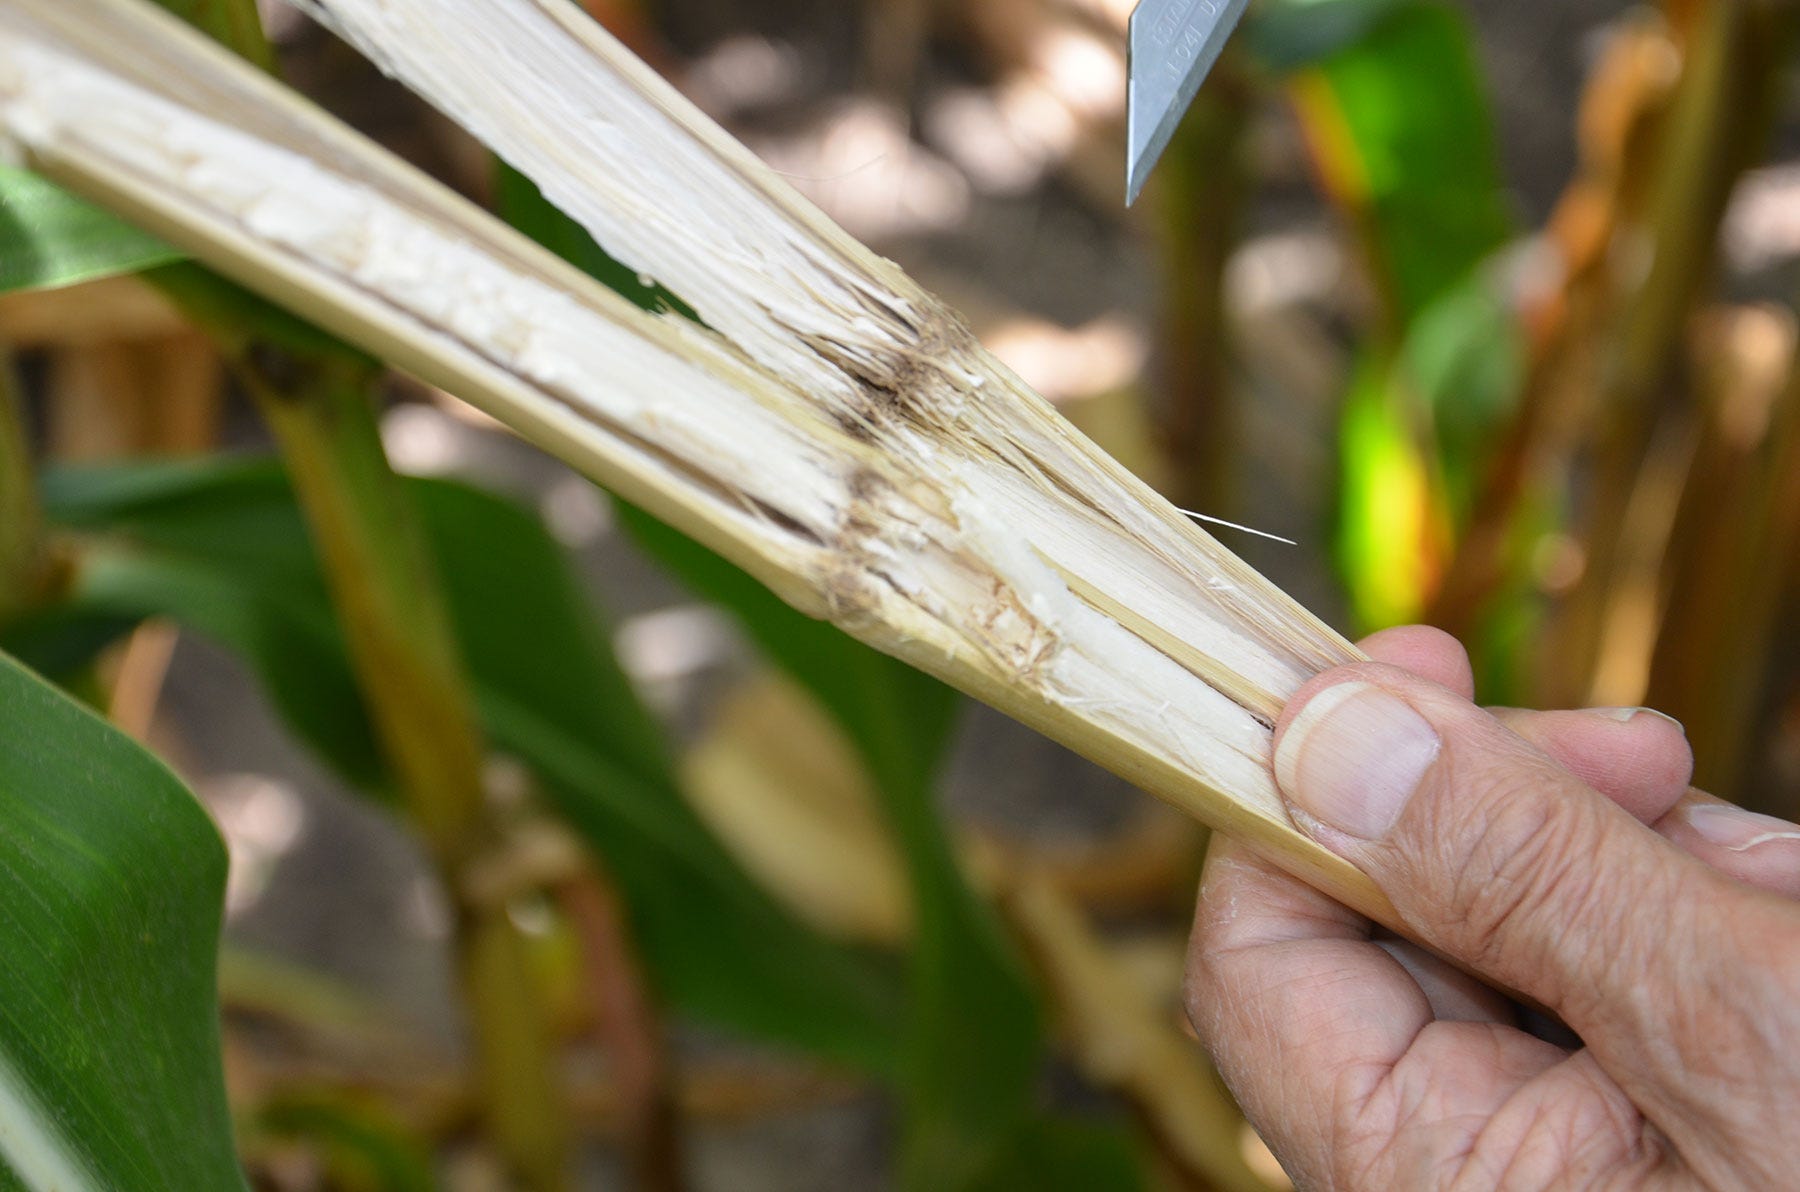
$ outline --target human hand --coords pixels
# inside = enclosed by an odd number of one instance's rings
[[[1276,729],[1277,780],[1300,829],[1362,868],[1387,895],[1411,933],[1437,951],[1554,1011],[1586,1044],[1571,1051],[1521,1029],[1516,1005],[1415,945],[1384,937],[1371,923],[1226,840],[1216,840],[1203,878],[1189,958],[1188,1013],[1243,1108],[1301,1187],[1344,1189],[1623,1187],[1800,1188],[1800,903],[1800,827],[1739,811],[1690,788],[1691,754],[1677,724],[1646,711],[1486,712],[1474,706],[1468,659],[1450,637],[1415,627],[1377,634],[1363,646],[1379,662],[1339,668],[1310,681],[1289,703]]]

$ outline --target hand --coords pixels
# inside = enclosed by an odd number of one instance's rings
[[[1491,989],[1294,880],[1231,841],[1216,841],[1203,878],[1190,954],[1187,998],[1193,1023],[1246,1112],[1301,1187],[1381,1190],[1653,1186],[1774,1189],[1800,1185],[1800,852],[1800,827],[1740,811],[1689,788],[1692,759],[1678,724],[1643,710],[1489,713],[1472,705],[1470,668],[1459,646],[1432,629],[1380,633],[1363,645],[1380,662],[1339,668],[1313,679],[1288,705],[1276,730],[1276,777],[1300,828],[1363,869],[1388,896],[1411,933],[1437,951],[1554,1011],[1585,1045],[1567,1049],[1519,1028],[1519,1009]]]

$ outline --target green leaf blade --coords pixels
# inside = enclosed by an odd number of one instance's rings
[[[30,171],[0,164],[0,293],[56,288],[162,265],[182,259],[179,251],[116,216],[73,195]]]
[[[1466,16],[1435,0],[1399,0],[1371,8],[1363,1],[1365,21],[1358,34],[1295,78],[1295,91],[1303,124],[1330,194],[1358,223],[1395,327],[1402,327],[1512,237],[1516,228],[1499,167],[1494,118]]]
[[[0,987],[0,1162],[24,1188],[218,1189],[242,1188],[222,1081],[215,984],[216,953],[225,875],[223,844],[198,803],[165,768],[117,731],[4,656],[0,656],[0,702],[10,722],[0,737],[0,952],[10,968]]]

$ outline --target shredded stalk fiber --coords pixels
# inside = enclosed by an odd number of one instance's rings
[[[470,402],[749,569],[790,602],[1008,712],[1223,830],[1368,913],[1391,921],[1391,911],[1362,875],[1294,830],[1271,784],[1269,727],[1284,701],[1310,674],[1360,655],[1084,438],[980,346],[959,318],[893,266],[855,242],[565,0],[310,0],[314,14],[524,172],[617,258],[691,303],[702,322],[637,309],[159,12],[135,0],[10,0],[0,14],[0,151],[136,219],[243,283]]]

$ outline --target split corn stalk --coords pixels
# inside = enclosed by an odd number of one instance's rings
[[[7,0],[0,10],[0,151],[129,216],[244,284],[467,401],[743,566],[795,606],[984,700],[1257,849],[1326,892],[1392,925],[1393,912],[1364,875],[1294,830],[1271,783],[1271,724],[1288,696],[1313,673],[1361,655],[1094,446],[978,344],[961,320],[894,266],[849,237],[566,0],[314,0],[313,12],[530,177],[614,256],[692,304],[704,324],[640,310],[141,0]]]

